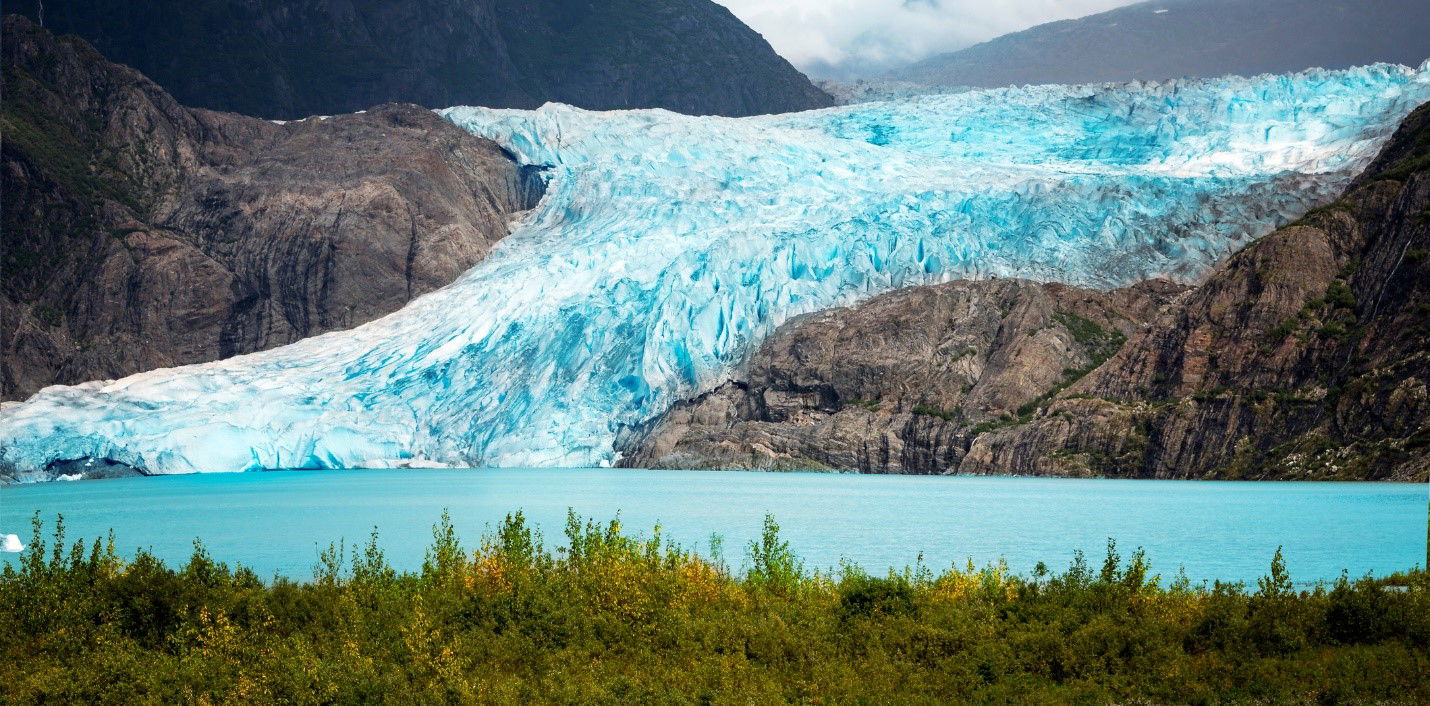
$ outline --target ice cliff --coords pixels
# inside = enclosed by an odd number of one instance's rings
[[[776,325],[795,316],[904,286],[968,277],[1016,276],[1107,288],[1158,275],[1194,279],[1214,261],[1337,192],[1367,162],[1402,117],[1430,96],[1430,63],[1417,69],[1382,65],[1345,71],[1118,86],[1014,88],[742,119],[688,117],[662,111],[589,112],[555,104],[532,111],[451,108],[445,118],[548,170],[549,187],[543,203],[484,261],[449,285],[374,323],[256,354],[70,387],[51,387],[0,412],[0,466],[38,471],[59,460],[105,459],[157,473],[444,463],[483,466],[585,466],[610,461],[615,433],[721,381]]]

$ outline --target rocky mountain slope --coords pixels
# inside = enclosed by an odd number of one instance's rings
[[[1311,67],[1338,68],[1384,61],[1416,66],[1430,56],[1430,7],[1420,0],[1155,0],[1077,19],[1044,24],[954,52],[936,56],[893,73],[897,79],[929,84],[986,87],[1027,84],[1155,80],[1191,76],[1250,75],[1302,70]]]
[[[1185,288],[1159,279],[1110,293],[1013,279],[994,279],[901,289],[854,307],[823,311],[787,323],[760,347],[749,362],[746,376],[677,406],[649,427],[632,430],[616,444],[624,452],[623,465],[680,468],[842,468],[867,472],[936,473],[958,467],[970,428],[986,425],[1031,404],[1076,371],[1084,372],[1104,361],[1160,307]]]
[[[1184,292],[1156,281],[1106,293],[1013,281],[962,282],[895,292],[853,308],[832,310],[787,324],[753,356],[745,376],[622,436],[623,465],[665,467],[847,468],[869,472],[1087,475],[1177,478],[1430,479],[1430,109],[1428,104],[1408,117],[1389,144],[1343,197],[1233,255],[1198,287]]]
[[[45,385],[117,377],[153,368],[206,361],[273,347],[319,333],[353,326],[397,309],[413,297],[446,284],[477,261],[508,231],[508,220],[541,198],[541,176],[518,166],[509,154],[416,106],[386,105],[362,114],[281,124],[229,114],[185,108],[137,71],[107,62],[91,47],[74,37],[57,39],[20,16],[4,19],[3,272],[0,282],[0,399],[22,399]]]
[[[142,70],[184,104],[270,118],[289,118],[349,112],[386,102],[411,102],[434,108],[461,105],[531,108],[551,100],[594,109],[659,107],[694,114],[744,115],[795,111],[831,105],[831,100],[725,8],[709,0],[412,0],[397,3],[368,0],[148,0],[139,3],[110,0],[15,0],[4,9],[37,19],[44,5],[44,25],[58,33],[78,33],[113,60]]]

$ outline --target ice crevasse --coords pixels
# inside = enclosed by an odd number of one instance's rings
[[[1416,69],[1387,65],[1276,76],[1098,86],[1008,88],[743,119],[685,116],[658,110],[591,112],[554,104],[530,111],[458,107],[440,111],[451,122],[501,144],[527,163],[548,167],[545,200],[487,258],[454,282],[375,322],[256,354],[73,386],[55,386],[0,410],[0,467],[37,472],[60,460],[106,459],[155,473],[441,464],[464,466],[589,466],[612,460],[616,433],[722,381],[780,322],[900,287],[973,277],[1012,276],[1107,288],[1158,275],[1193,280],[1219,258],[1337,193],[1369,161],[1403,116],[1430,97],[1429,63]]]

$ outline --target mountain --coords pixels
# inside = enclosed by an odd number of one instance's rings
[[[743,115],[788,112],[828,106],[832,100],[772,50],[762,37],[711,0],[198,0],[50,0],[14,0],[4,9],[38,19],[43,6],[43,26],[57,33],[74,33],[89,41],[111,60],[138,68],[186,105],[281,119],[352,112],[385,102],[408,102],[434,108],[462,105],[532,108],[552,100],[593,109],[658,107],[693,114]]]
[[[1338,68],[1384,62],[1416,66],[1430,57],[1430,5],[1420,0],[1167,0],[1145,2],[1078,19],[1044,24],[951,53],[935,56],[893,73],[894,78],[928,84],[983,87],[1055,83],[1086,83],[1290,72],[1313,67]]]
[[[624,465],[689,468],[849,468],[867,472],[1015,474],[1178,478],[1400,480],[1430,480],[1430,108],[1429,103],[1407,117],[1391,141],[1342,197],[1234,254],[1193,290],[1157,280],[1107,292],[1020,281],[964,281],[892,292],[852,308],[835,309],[786,324],[755,353],[745,375],[674,409],[617,442]]]
[[[790,319],[905,287],[972,278],[1039,278],[1092,289],[1115,288],[1159,276],[1193,281],[1231,252],[1337,196],[1376,154],[1404,116],[1430,97],[1430,71],[1380,65],[1344,71],[1135,85],[1003,89],[742,119],[687,116],[660,110],[595,112],[554,104],[534,111],[457,107],[440,113],[458,127],[506,147],[522,164],[545,165],[550,180],[540,205],[498,247],[455,281],[369,323],[247,356],[46,390],[0,413],[0,465],[20,477],[44,478],[70,462],[124,464],[152,473],[418,465],[587,467],[619,461],[614,445],[625,431],[729,380],[767,337]],[[1111,347],[1100,343],[1085,348],[1084,367]]]
[[[826,310],[785,324],[760,346],[739,376],[707,393],[679,403],[648,424],[632,428],[616,443],[623,466],[664,468],[847,469],[870,473],[938,473],[958,470],[974,427],[995,424],[1059,386],[1072,370],[1084,373],[1100,364],[1187,287],[1165,280],[1152,280],[1111,292],[1017,279],[966,280],[894,291],[853,307]]]
[[[0,150],[4,277],[0,281],[0,399],[23,398],[50,384],[119,377],[156,368],[208,361],[272,347],[323,332],[354,326],[399,308],[411,298],[451,282],[508,233],[508,218],[535,205],[543,187],[539,175],[519,166],[508,152],[415,106],[388,105],[360,114],[279,124],[256,118],[185,108],[135,70],[110,63],[74,36],[57,39],[21,16],[8,15],[3,24],[3,146]]]

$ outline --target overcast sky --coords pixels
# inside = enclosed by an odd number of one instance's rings
[[[1046,22],[1079,17],[1129,4],[1133,0],[718,0],[765,37],[777,51],[801,69],[818,75],[838,75],[844,69],[863,74],[920,59],[937,53],[956,50],[1003,34]]]

